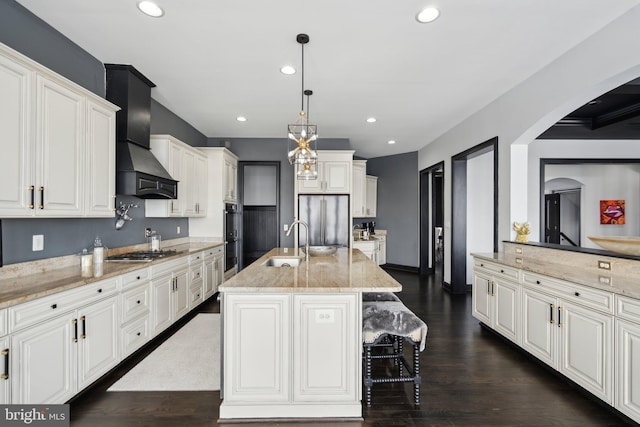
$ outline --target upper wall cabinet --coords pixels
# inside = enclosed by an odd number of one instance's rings
[[[174,179],[178,181],[178,199],[162,200],[149,199],[145,200],[145,212],[147,217],[206,217],[207,158],[199,150],[169,135],[151,135],[150,142],[151,151]]]
[[[353,160],[352,181],[352,207],[353,217],[365,217],[364,213],[366,209],[365,205],[366,195],[366,160]]]
[[[351,194],[351,178],[354,150],[318,150],[318,165],[317,163],[318,177],[316,180],[296,180],[295,185],[296,193],[301,194],[328,193],[347,194]]]
[[[83,216],[114,217],[115,179],[115,114],[117,107],[5,46],[0,44],[0,132],[3,154],[0,160],[0,217],[79,217]]]
[[[366,196],[365,211],[364,213],[366,217],[375,217],[377,214],[377,185],[378,177],[374,176],[366,175]]]

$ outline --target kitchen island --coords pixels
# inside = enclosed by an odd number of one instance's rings
[[[341,247],[334,255],[313,257],[305,261],[303,252],[297,249],[275,248],[219,287],[222,297],[223,339],[220,419],[299,418],[362,418],[361,385],[362,319],[361,304],[363,292],[399,292],[402,288],[400,284],[358,250]],[[276,266],[284,263],[290,266]]]

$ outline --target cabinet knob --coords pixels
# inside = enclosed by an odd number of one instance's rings
[[[136,279],[139,280],[142,278],[139,276],[137,276]]]
[[[137,300],[137,304],[140,304],[142,302],[139,300]]]
[[[504,270],[503,269],[499,270],[502,272],[500,273],[504,273]]]
[[[575,292],[575,296],[578,297],[580,296],[580,293],[579,292]]]
[[[138,331],[136,335],[139,336],[142,334],[139,332]]]
[[[57,304],[55,304],[51,305],[52,310],[53,309],[56,309],[57,308]]]
[[[538,280],[536,280],[536,284],[540,284],[542,283]]]
[[[102,291],[102,288],[100,288],[96,291],[99,293],[102,293],[103,289]]]

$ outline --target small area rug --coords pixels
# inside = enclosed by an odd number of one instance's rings
[[[200,313],[175,333],[107,390],[110,391],[204,391],[219,390],[220,386],[220,315],[215,313]]]

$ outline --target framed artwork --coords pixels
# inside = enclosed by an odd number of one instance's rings
[[[625,200],[600,200],[600,224],[616,225],[620,225],[625,224]]]

